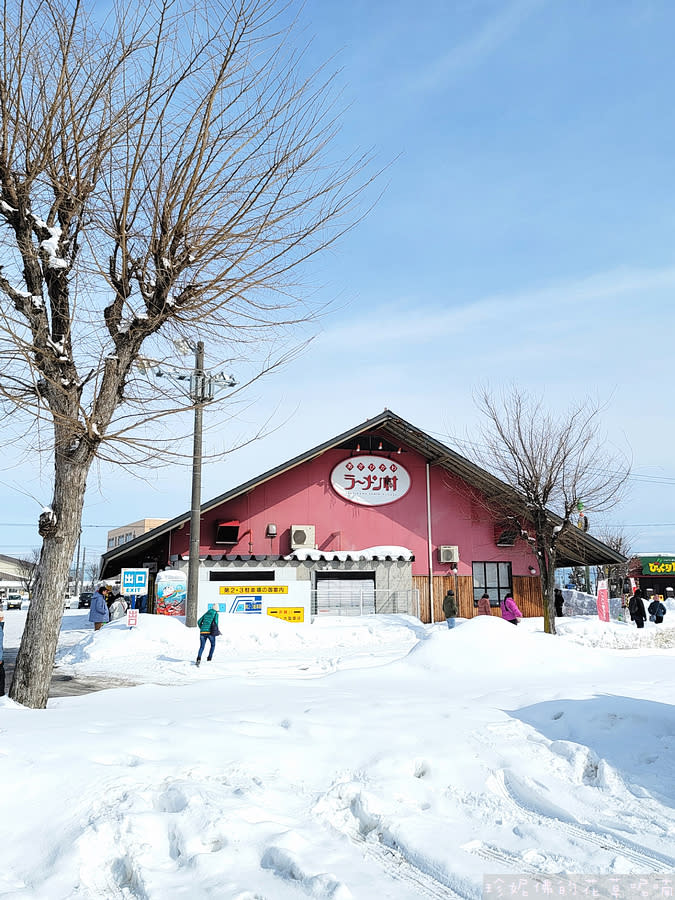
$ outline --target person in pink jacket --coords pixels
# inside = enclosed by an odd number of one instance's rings
[[[477,615],[491,615],[490,599],[488,594],[484,593],[478,601],[477,608]]]
[[[517,625],[523,616],[511,594],[508,594],[500,603],[502,618],[507,621],[515,625]]]

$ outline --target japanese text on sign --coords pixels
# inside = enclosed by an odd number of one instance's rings
[[[292,622],[304,622],[304,608],[302,607],[293,608],[283,607],[267,607],[267,613],[268,615]]]
[[[410,475],[400,463],[384,457],[365,455],[358,457],[350,457],[334,467],[330,476],[332,488],[344,498],[361,505],[373,506],[387,504],[399,499],[407,493],[411,485]]]
[[[127,611],[127,626],[131,628],[138,625],[138,609],[131,609]]]
[[[128,595],[131,594],[142,595],[147,593],[148,587],[149,570],[145,568],[137,569],[122,569],[121,574],[120,590],[122,594]]]
[[[288,585],[282,585],[246,586],[236,585],[238,586],[224,585],[219,588],[219,594],[235,594],[239,595],[244,594],[288,594]]]

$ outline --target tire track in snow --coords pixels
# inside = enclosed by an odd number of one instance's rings
[[[577,823],[569,815],[565,819],[546,813],[543,808],[545,801],[539,806],[537,800],[537,791],[521,780],[509,775],[505,770],[499,770],[490,780],[492,787],[499,796],[524,816],[530,824],[546,824],[549,828],[562,834],[572,841],[580,841],[596,845],[600,848],[623,857],[642,870],[646,868],[656,872],[672,872],[675,868],[675,858],[620,838],[611,832],[594,825]]]
[[[341,784],[335,793],[324,796],[315,810],[321,820],[358,847],[363,857],[379,866],[394,880],[402,882],[415,889],[415,896],[432,900],[479,900],[481,892],[468,885],[461,894],[458,887],[454,888],[447,883],[447,875],[439,871],[435,873],[428,870],[434,865],[429,860],[425,861],[427,868],[419,867],[409,859],[405,852],[387,832],[376,816],[366,823],[367,816],[363,814],[361,793],[352,785]]]
[[[347,835],[353,843],[363,847],[363,853],[364,857],[372,860],[382,867],[393,879],[401,881],[415,887],[418,896],[432,898],[432,900],[474,900],[476,893],[460,894],[435,878],[430,874],[412,864],[398,848],[383,843],[379,834],[376,840],[369,840],[357,831]]]

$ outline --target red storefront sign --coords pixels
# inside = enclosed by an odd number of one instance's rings
[[[346,458],[334,467],[330,476],[331,486],[343,498],[357,504],[368,506],[384,505],[400,499],[407,494],[411,486],[411,478],[406,469],[398,462],[385,457],[369,455]]]

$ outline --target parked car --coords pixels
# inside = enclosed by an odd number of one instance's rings
[[[80,592],[78,604],[78,608],[82,609],[85,608],[90,608],[91,603],[91,599],[94,593],[90,591]]]
[[[8,593],[6,602],[7,606],[7,609],[21,609],[23,600],[21,594],[17,593]]]
[[[79,603],[77,598],[73,596],[67,595],[64,599],[64,609],[74,609],[79,608]]]

